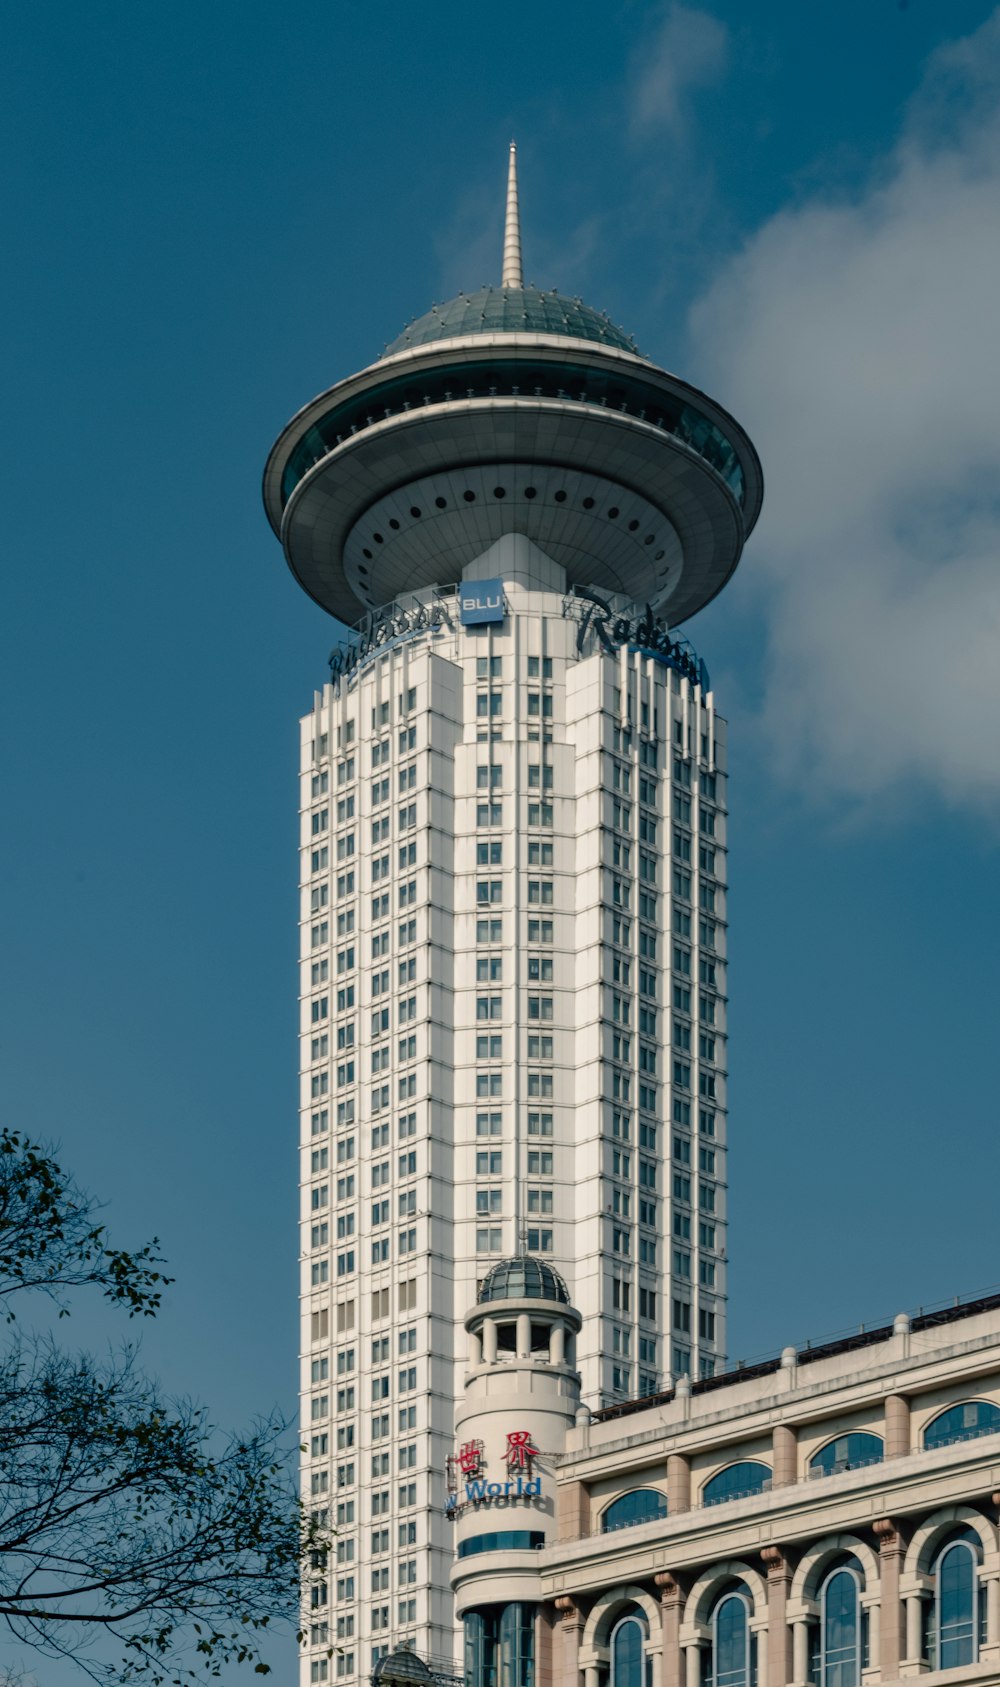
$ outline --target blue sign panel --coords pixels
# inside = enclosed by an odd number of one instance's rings
[[[460,623],[466,626],[482,625],[503,622],[505,615],[503,584],[500,578],[460,583],[459,591]]]

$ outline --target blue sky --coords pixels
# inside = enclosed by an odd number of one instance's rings
[[[40,3],[7,16],[0,86],[4,212],[5,538],[0,683],[6,821],[0,834],[0,1100],[8,1122],[61,1143],[65,1161],[105,1199],[122,1242],[160,1234],[178,1281],[146,1352],[171,1388],[203,1397],[222,1422],[294,1400],[296,729],[336,630],[293,584],[260,509],[259,476],[271,439],[303,401],[364,363],[430,302],[498,277],[507,140],[519,141],[527,276],[608,310],[655,360],[704,386],[742,419],[765,460],[766,511],[732,588],[685,629],[709,662],[731,730],[732,1343],[735,1359],[1000,1281],[995,1245],[997,850],[1000,780],[998,341],[993,293],[1000,264],[1000,17],[973,0],[728,4],[377,5]]]

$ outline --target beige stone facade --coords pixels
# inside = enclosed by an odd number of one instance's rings
[[[660,1402],[610,1409],[569,1430],[556,1472],[558,1540],[539,1554],[539,1595],[554,1621],[550,1649],[540,1624],[539,1653],[551,1650],[552,1679],[569,1687],[617,1687],[609,1642],[624,1614],[636,1613],[645,1634],[643,1678],[648,1687],[705,1687],[713,1666],[713,1612],[729,1588],[745,1600],[750,1640],[746,1687],[854,1687],[932,1673],[954,1683],[1000,1681],[1000,1426],[1000,1296],[798,1353],[788,1348],[775,1363],[696,1385]],[[848,1566],[858,1600],[856,1663],[824,1653],[824,1589],[837,1566]],[[639,1489],[665,1497],[667,1515],[608,1529],[609,1507]],[[762,1490],[712,1502],[722,1475],[749,1461]],[[966,1564],[970,1620],[962,1628],[961,1594],[948,1586]],[[968,1555],[946,1555],[959,1542]]]

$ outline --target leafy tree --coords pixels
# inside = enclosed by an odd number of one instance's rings
[[[14,1640],[44,1655],[70,1657],[95,1681],[179,1684],[218,1675],[226,1663],[247,1661],[258,1674],[270,1673],[257,1648],[262,1631],[298,1612],[302,1578],[321,1573],[327,1547],[320,1523],[304,1514],[288,1480],[281,1445],[285,1425],[273,1416],[260,1420],[242,1437],[222,1437],[195,1405],[168,1400],[140,1370],[133,1347],[105,1360],[65,1352],[49,1337],[23,1335],[14,1329],[0,1361],[0,1614]],[[92,1287],[132,1318],[155,1316],[166,1284],[156,1240],[133,1254],[112,1248],[93,1201],[66,1176],[48,1152],[14,1131],[0,1131],[0,1302],[11,1326],[18,1297],[40,1292],[67,1316],[73,1291]]]

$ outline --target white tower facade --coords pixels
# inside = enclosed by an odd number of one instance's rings
[[[624,335],[584,306],[521,286],[516,216],[507,215],[504,288],[456,301],[417,323],[382,361],[306,406],[277,442],[265,478],[266,505],[300,583],[340,620],[368,619],[333,655],[330,677],[301,726],[302,1329],[303,1491],[338,1531],[326,1585],[312,1593],[305,1681],[363,1676],[403,1642],[424,1655],[454,1658],[457,1634],[450,1580],[456,1541],[445,1489],[467,1356],[465,1321],[484,1276],[502,1259],[530,1256],[555,1267],[583,1321],[572,1354],[586,1404],[594,1408],[670,1389],[676,1377],[712,1375],[726,1352],[726,735],[704,666],[670,628],[724,585],[760,506],[760,467],[743,431],[708,399],[639,357]]]

